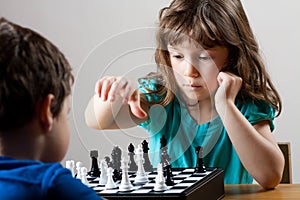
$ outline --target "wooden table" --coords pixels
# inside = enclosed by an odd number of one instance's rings
[[[256,184],[242,185],[233,185],[227,184],[229,185],[225,185],[225,195],[224,200],[245,199],[264,199],[268,200],[277,199],[300,199],[300,184],[282,184],[278,185],[275,189],[269,190],[265,190],[260,186]]]

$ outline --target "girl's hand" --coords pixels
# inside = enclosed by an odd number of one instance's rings
[[[241,88],[242,84],[242,78],[239,77],[231,73],[225,72],[220,72],[217,77],[217,80],[219,84],[219,87],[216,92],[215,97],[215,102],[217,110],[221,109],[222,107],[227,105],[229,103],[233,103],[234,105],[235,99],[236,97]]]
[[[137,84],[134,82],[124,77],[118,76],[105,76],[96,83],[95,89],[95,93],[98,94],[102,101],[107,101],[114,102],[117,97],[121,98],[123,104],[128,104],[130,107],[131,111],[136,117],[141,118],[145,118],[147,115],[145,111],[141,108],[140,104],[140,100],[137,88]]]

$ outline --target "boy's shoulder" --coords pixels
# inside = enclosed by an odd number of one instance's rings
[[[26,181],[30,182],[34,181],[35,182],[41,181],[46,178],[45,177],[45,176],[49,176],[57,174],[59,171],[64,172],[68,172],[68,170],[63,167],[60,163],[56,162],[50,163],[46,163],[38,161],[32,160],[17,160],[9,157],[1,156],[0,159],[0,168],[2,169],[0,172],[2,178],[5,177],[12,179],[22,180],[22,181],[26,182]]]
[[[18,191],[17,193],[8,193],[4,191],[0,191],[0,198],[10,198],[16,199],[20,198],[29,199],[43,199],[47,195],[49,188],[53,187],[56,183],[55,184],[56,179],[62,175],[71,176],[71,174],[68,169],[64,168],[60,163],[46,163],[38,161],[30,160],[17,160],[9,157],[1,156],[0,159],[0,188],[9,188]]]

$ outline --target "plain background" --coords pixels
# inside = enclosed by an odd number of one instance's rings
[[[61,1],[55,0],[28,0],[24,1],[18,0],[0,0],[0,16],[19,24],[30,28],[42,34],[59,47],[69,60],[76,76],[76,81],[73,88],[72,111],[69,118],[71,133],[70,147],[64,161],[71,159],[82,162],[90,169],[89,151],[95,149],[99,150],[99,159],[110,155],[113,146],[118,145],[125,152],[129,143],[136,145],[148,137],[144,131],[139,127],[126,130],[112,131],[98,131],[90,129],[85,125],[83,115],[85,107],[94,92],[94,84],[99,77],[109,74],[118,75],[124,75],[134,78],[155,70],[155,65],[153,59],[153,54],[155,47],[154,33],[160,8],[166,6],[171,2],[167,0],[124,0],[120,1],[114,0],[107,1],[99,0],[65,0]],[[300,94],[298,90],[300,73],[299,67],[300,49],[300,32],[299,19],[300,1],[296,0],[281,1],[277,0],[242,0],[251,25],[261,48],[270,75],[282,98],[283,104],[282,114],[275,121],[276,127],[274,133],[277,140],[281,142],[291,142],[293,179],[293,183],[300,183],[300,159],[298,158],[300,150],[300,138],[299,113]]]

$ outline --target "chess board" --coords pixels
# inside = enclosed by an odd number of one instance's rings
[[[203,199],[207,200],[214,199],[212,200],[220,199],[224,197],[224,181],[223,170],[216,168],[207,168],[206,173],[194,173],[194,168],[189,168],[185,169],[172,169],[174,184],[176,185],[170,186],[169,185],[167,191],[157,192],[153,190],[155,183],[155,178],[157,174],[155,171],[148,174],[149,182],[145,184],[141,185],[135,185],[134,183],[135,173],[129,173],[129,178],[132,183],[134,187],[132,191],[126,192],[122,192],[118,190],[118,188],[106,190],[104,186],[99,185],[99,180],[97,177],[96,179],[88,178],[89,182],[89,187],[93,188],[99,195],[105,198],[110,199],[175,199]],[[121,182],[116,182],[118,186]]]

